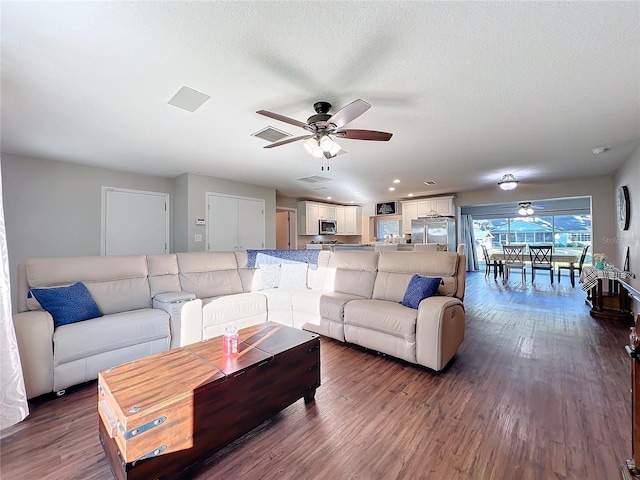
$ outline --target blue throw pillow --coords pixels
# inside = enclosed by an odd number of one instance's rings
[[[415,274],[411,279],[407,288],[403,299],[400,303],[405,306],[415,309],[417,309],[422,300],[431,296],[436,292],[442,280],[441,278],[423,277]]]
[[[55,328],[56,327],[102,316],[96,304],[86,286],[79,282],[67,287],[43,288],[34,288],[31,291],[42,307],[53,316]]]

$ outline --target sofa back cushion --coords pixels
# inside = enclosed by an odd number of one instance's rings
[[[235,252],[188,252],[176,254],[178,263],[180,283],[182,290],[194,294],[201,299],[239,293],[243,293],[243,288],[237,263]]]
[[[26,276],[29,288],[42,288],[68,286],[81,281],[87,288],[103,315],[151,307],[152,303],[148,275],[148,267],[145,255],[125,255],[123,256],[100,256],[45,258],[33,258],[26,261]],[[27,309],[32,310],[37,310],[42,308],[33,296],[27,300]]]
[[[372,298],[397,302],[402,301],[410,281],[414,274],[426,277],[437,277],[442,278],[442,283],[437,291],[437,295],[458,296],[458,287],[459,281],[458,277],[459,255],[455,252],[379,252],[380,257],[378,263],[378,271]]]
[[[179,272],[176,254],[151,254],[147,256],[149,276],[149,281],[152,298],[161,293],[176,292],[181,292],[181,287],[179,277]]]
[[[333,277],[333,288],[328,288],[329,290],[368,298],[372,298],[373,289],[376,277],[376,272],[378,264],[378,252],[338,250],[332,253],[329,263],[329,270],[328,275]]]

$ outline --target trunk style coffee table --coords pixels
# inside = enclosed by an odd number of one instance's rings
[[[232,356],[222,355],[222,336],[147,357],[99,373],[98,386],[99,437],[113,473],[117,480],[170,478],[256,427],[299,399],[311,402],[320,383],[320,344],[319,335],[270,322],[240,330],[239,354]]]

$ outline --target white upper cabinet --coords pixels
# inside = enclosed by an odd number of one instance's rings
[[[417,202],[413,201],[405,201],[401,202],[402,208],[402,217],[403,233],[411,233],[411,220],[418,218],[418,206]]]
[[[346,207],[342,206],[334,206],[335,216],[335,220],[337,225],[337,229],[336,233],[339,235],[344,235],[346,232]]]
[[[361,235],[362,230],[361,223],[361,207],[357,206],[348,206],[324,204],[317,202],[302,201],[298,203],[298,235],[319,235],[319,220],[335,220],[337,225],[337,235]]]
[[[451,217],[455,216],[455,209],[454,196],[447,196],[443,197],[437,197],[401,202],[402,208],[403,233],[411,233],[411,220],[423,217],[438,215]]]
[[[344,235],[362,235],[362,211],[361,207],[357,206],[346,206],[345,209],[345,222]],[[338,222],[338,227],[340,225]]]

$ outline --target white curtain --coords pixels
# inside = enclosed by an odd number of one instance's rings
[[[13,425],[24,419],[29,413],[26,393],[18,349],[11,313],[11,299],[9,267],[3,204],[1,169],[0,162],[0,254],[1,258],[0,271],[0,394],[1,398],[0,409],[0,430]]]
[[[466,255],[466,271],[475,271],[479,270],[479,264],[475,245],[476,247],[472,216],[470,215],[461,215],[462,237],[463,241],[461,242],[467,244]]]

